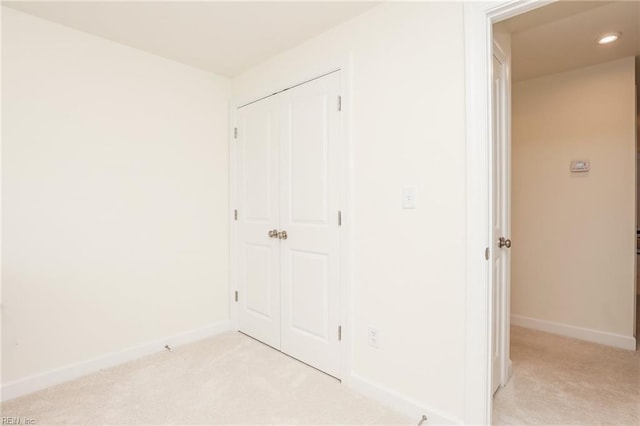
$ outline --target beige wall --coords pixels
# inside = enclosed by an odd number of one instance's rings
[[[512,174],[512,314],[633,337],[634,315],[635,205],[635,124],[634,57],[517,83],[513,85]],[[578,174],[569,172],[570,161],[581,159],[591,160],[591,172]]]
[[[2,223],[2,384],[168,336],[204,327],[228,319],[228,196],[227,125],[229,82],[225,79],[3,7],[2,20],[2,190],[3,200]]]
[[[234,95],[261,94],[313,69],[322,69],[335,58],[351,55],[353,68],[352,83],[353,199],[353,301],[353,372],[357,376],[399,394],[451,419],[463,417],[465,293],[465,128],[463,8],[461,3],[390,3],[384,4],[324,34],[253,69],[233,81]],[[402,210],[402,186],[416,185],[418,209]],[[368,346],[367,330],[370,326],[379,329],[379,349]]]

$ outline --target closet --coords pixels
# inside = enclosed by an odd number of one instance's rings
[[[238,279],[238,327],[240,331],[335,377],[340,377],[340,342],[341,338],[340,315],[340,248],[341,217],[340,206],[340,162],[341,124],[340,71],[336,71],[238,108],[236,116],[236,167],[235,182],[237,206],[236,236]]]

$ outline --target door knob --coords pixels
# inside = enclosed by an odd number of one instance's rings
[[[286,231],[281,231],[277,233],[277,236],[279,239],[286,240],[288,236]]]
[[[512,243],[510,239],[507,239],[503,237],[500,237],[499,240],[499,248],[505,247],[507,248],[511,248]]]
[[[278,238],[278,233],[277,229],[273,229],[275,230],[271,230],[268,232],[268,236],[271,238]]]

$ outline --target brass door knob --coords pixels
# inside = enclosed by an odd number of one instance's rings
[[[275,230],[271,230],[268,232],[268,236],[271,238],[278,238],[278,233],[277,229],[273,229]]]
[[[499,248],[504,248],[502,247],[511,248],[512,243],[510,239],[507,239],[503,237],[500,237],[499,240]]]
[[[286,231],[280,231],[277,236],[279,239],[286,240],[288,236]]]

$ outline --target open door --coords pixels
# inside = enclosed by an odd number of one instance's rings
[[[494,44],[492,67],[492,124],[493,128],[492,153],[492,236],[493,246],[490,250],[492,279],[491,288],[492,341],[491,349],[492,371],[492,391],[495,392],[501,386],[505,386],[510,376],[510,289],[510,250],[511,246],[510,233],[510,174],[511,168],[510,155],[509,118],[509,92],[508,61],[507,56],[498,45]]]

